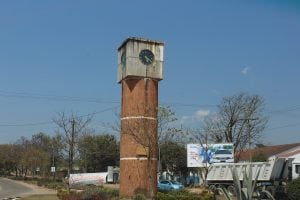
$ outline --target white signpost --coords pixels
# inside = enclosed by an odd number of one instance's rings
[[[55,167],[51,167],[51,172],[54,173],[55,173]]]

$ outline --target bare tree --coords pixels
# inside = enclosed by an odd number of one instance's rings
[[[157,127],[158,125],[157,131],[158,139],[158,143],[161,144],[167,141],[171,141],[175,139],[176,141],[179,132],[181,132],[181,130],[177,128],[174,127],[174,122],[178,121],[175,113],[170,106],[159,106],[157,116]]]
[[[76,116],[73,112],[70,116],[66,116],[66,112],[61,112],[60,114],[59,112],[57,118],[53,119],[54,123],[58,126],[57,134],[61,134],[62,135],[65,146],[65,150],[68,156],[67,158],[68,162],[68,176],[73,170],[74,161],[77,151],[77,144],[81,135],[86,132],[88,124],[90,123],[93,117],[92,115],[89,115],[85,117]]]
[[[218,142],[228,142],[234,144],[234,150],[244,150],[247,146],[261,138],[263,130],[265,129],[267,123],[267,119],[264,115],[264,100],[260,96],[256,95],[251,95],[244,93],[239,94],[223,98],[218,108],[219,110],[216,116],[214,116],[205,121],[204,129],[211,137],[213,141]]]
[[[117,138],[119,138],[121,130],[120,131],[121,126],[120,119],[120,111],[118,110],[113,110],[114,114],[114,118],[113,122],[102,122],[101,124],[102,128],[103,128],[109,132],[109,134],[113,135]]]

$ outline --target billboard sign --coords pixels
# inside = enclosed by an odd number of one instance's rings
[[[198,144],[188,144],[187,147],[187,166],[190,167],[204,167],[208,166],[212,163],[230,163],[234,162],[234,148],[232,143],[220,143],[218,144],[207,144],[209,145],[203,144],[204,145]]]

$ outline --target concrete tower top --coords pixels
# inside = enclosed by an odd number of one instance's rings
[[[129,78],[150,78],[159,80],[163,80],[163,53],[164,43],[160,41],[150,40],[142,38],[130,37],[123,42],[118,49],[118,80],[119,84],[122,80]]]

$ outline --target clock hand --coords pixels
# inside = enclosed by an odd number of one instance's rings
[[[147,61],[147,62],[151,61],[150,57],[149,59],[148,56],[145,56],[145,58]]]

